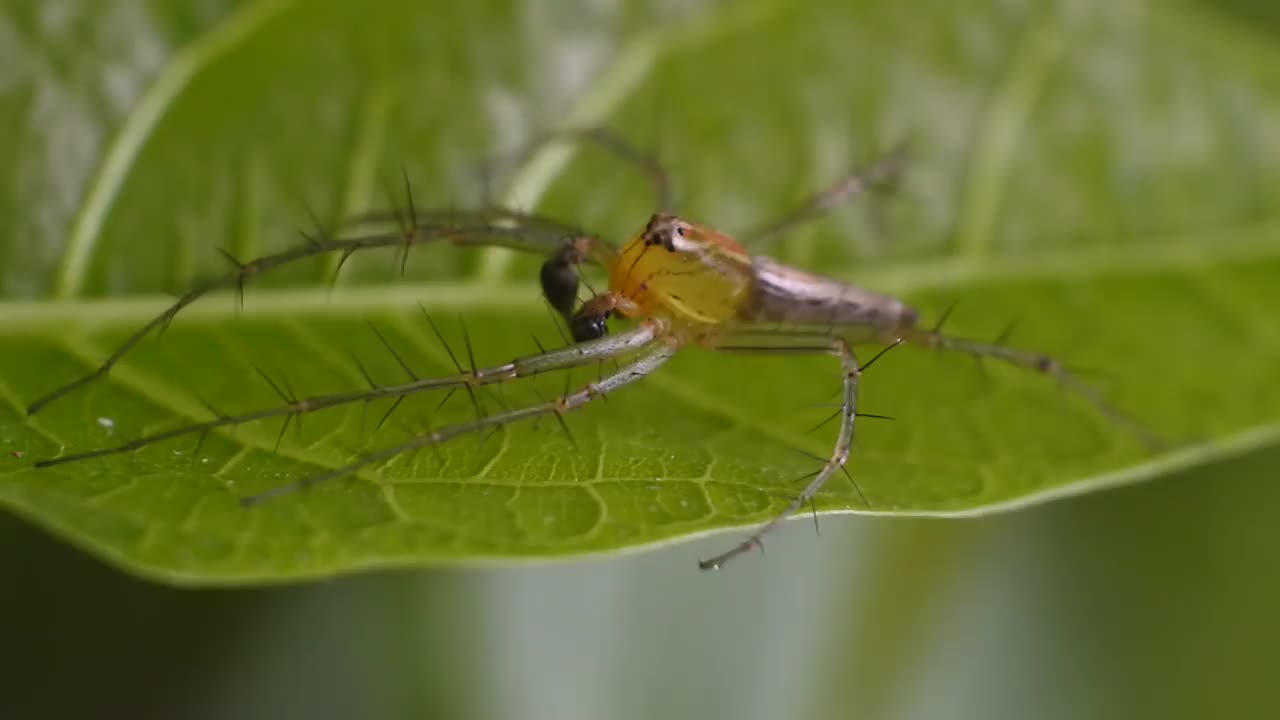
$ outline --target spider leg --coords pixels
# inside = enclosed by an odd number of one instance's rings
[[[391,233],[395,231],[404,232],[404,225],[415,227],[458,227],[466,225],[501,228],[520,228],[532,236],[541,236],[530,245],[524,246],[501,245],[540,254],[550,254],[565,237],[590,234],[586,230],[540,214],[498,206],[491,206],[478,209],[431,209],[417,210],[410,218],[397,210],[372,210],[355,214],[345,219],[337,228],[342,235]]]
[[[759,527],[747,538],[730,549],[711,558],[698,561],[701,570],[717,570],[736,557],[761,546],[762,538],[807,504],[836,472],[843,470],[848,459],[854,436],[858,385],[862,370],[849,344],[842,337],[828,337],[824,339],[813,334],[807,344],[800,342],[796,336],[783,336],[783,342],[771,349],[789,353],[793,352],[826,353],[836,356],[840,361],[843,377],[840,427],[832,453],[812,479],[788,505],[771,519]],[[756,341],[750,347],[736,345],[732,339],[727,339],[721,349],[730,350],[771,351],[769,347]]]
[[[1083,381],[1061,360],[1046,353],[1010,347],[1002,344],[1008,333],[1003,332],[995,341],[987,342],[944,334],[939,325],[932,328],[909,327],[888,331],[884,337],[896,338],[908,343],[944,351],[967,354],[976,358],[991,358],[1052,378],[1061,386],[1084,400],[1109,421],[1125,429],[1150,450],[1159,450],[1168,446],[1167,442],[1135,418],[1106,401],[1096,389]]]
[[[653,188],[656,212],[673,212],[675,204],[672,185],[669,174],[655,155],[636,147],[614,132],[604,127],[595,127],[562,131],[559,135],[584,142],[593,143],[623,161],[630,164],[639,172],[647,177]]]
[[[52,402],[104,376],[135,346],[153,332],[168,325],[180,311],[211,292],[227,288],[241,288],[247,279],[300,260],[330,253],[342,253],[344,258],[355,252],[375,248],[399,247],[436,242],[443,242],[459,246],[500,246],[532,253],[556,256],[566,245],[565,226],[551,224],[543,219],[511,212],[490,210],[473,213],[451,213],[449,222],[417,223],[407,231],[389,225],[384,219],[368,216],[346,226],[344,231],[329,239],[313,239],[303,245],[245,262],[237,262],[232,272],[199,285],[181,296],[165,310],[128,337],[94,370],[38,398],[28,408],[28,415],[33,415]],[[573,258],[577,262],[596,261],[610,252],[605,243],[583,234],[568,241],[575,248]]]
[[[879,186],[890,182],[901,174],[906,158],[906,146],[900,144],[867,167],[849,174],[827,188],[807,198],[796,207],[778,218],[750,230],[741,236],[742,244],[758,252],[789,232],[821,217],[835,208]]]
[[[513,160],[502,164],[519,164],[527,167],[534,162],[534,158],[543,153],[548,152],[557,144],[573,143],[585,145],[594,145],[630,166],[648,180],[653,190],[656,209],[660,212],[670,212],[674,210],[674,199],[673,186],[668,173],[654,153],[643,150],[608,128],[596,127],[567,128],[548,132],[536,138],[523,150],[517,153]]]
[[[553,415],[558,417],[650,374],[673,356],[679,347],[674,343],[654,341],[638,357],[612,373],[552,400],[480,418],[474,421],[447,426],[435,431],[423,432],[402,443],[367,454],[344,466],[242,498],[241,505],[250,506],[295,491],[304,490],[326,481],[350,475],[370,465],[385,461],[407,452],[439,445],[454,438],[493,428],[499,428],[515,422]]]
[[[36,461],[35,467],[49,467],[99,457],[128,453],[160,442],[195,434],[205,434],[214,429],[279,417],[290,419],[301,415],[356,402],[365,402],[392,397],[400,398],[433,389],[481,386],[579,366],[602,360],[622,357],[639,351],[651,344],[663,328],[655,323],[645,322],[626,332],[533,355],[521,357],[500,365],[467,371],[444,377],[416,379],[406,383],[390,385],[372,384],[368,390],[313,396],[288,401],[276,406],[234,415],[216,413],[214,419],[140,437],[120,445]]]

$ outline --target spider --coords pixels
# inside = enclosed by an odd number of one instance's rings
[[[617,368],[557,398],[416,434],[399,443],[358,456],[348,464],[240,499],[245,507],[338,478],[405,453],[523,420],[563,415],[651,375],[683,348],[830,355],[838,360],[842,385],[837,437],[829,457],[782,510],[730,548],[698,563],[702,570],[718,569],[734,558],[762,545],[762,538],[811,501],[836,472],[843,472],[858,489],[846,467],[853,443],[860,377],[885,351],[904,343],[996,359],[1049,377],[1086,400],[1102,415],[1127,427],[1150,445],[1157,441],[1141,425],[1113,407],[1051,355],[1007,347],[1003,336],[988,343],[942,333],[942,323],[922,328],[917,311],[899,299],[788,266],[763,255],[753,255],[743,246],[773,239],[898,176],[905,158],[901,147],[806,199],[793,211],[744,235],[744,241],[671,213],[670,182],[659,163],[606,130],[594,129],[562,132],[562,139],[597,144],[650,176],[660,209],[620,249],[592,234],[543,216],[499,207],[471,211],[417,212],[409,195],[407,219],[376,212],[347,220],[331,235],[308,237],[304,245],[235,265],[233,272],[192,289],[125,340],[93,371],[50,392],[30,405],[29,414],[104,376],[142,339],[169,324],[181,310],[215,289],[234,288],[242,294],[245,280],[292,262],[327,253],[340,254],[339,268],[354,253],[371,248],[398,248],[406,255],[412,246],[435,242],[467,247],[504,247],[546,256],[540,272],[541,295],[568,328],[573,344],[488,367],[467,369],[455,360],[457,374],[340,393],[297,398],[271,383],[284,403],[139,437],[121,445],[39,460],[39,468],[123,453],[182,436],[204,435],[215,429],[275,417],[286,419],[340,405],[409,395],[436,388],[472,389],[536,374],[610,361]],[[579,303],[580,266],[594,263],[608,274],[608,288]],[[871,360],[861,364],[853,347],[867,343],[886,344]],[[608,322],[617,315],[636,322],[633,328],[610,335]]]

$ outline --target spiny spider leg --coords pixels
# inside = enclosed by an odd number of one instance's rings
[[[424,432],[402,443],[370,453],[344,466],[242,498],[241,505],[250,506],[295,491],[304,490],[326,481],[350,475],[367,466],[388,460],[404,453],[438,445],[454,438],[491,428],[499,428],[515,422],[551,415],[559,417],[613,391],[647,376],[671,358],[679,347],[673,343],[659,341],[637,358],[613,373],[553,400],[488,416],[471,422],[455,424],[434,431]]]
[[[566,237],[558,231],[533,227],[464,224],[460,225],[417,225],[408,240],[403,232],[392,231],[319,240],[250,261],[240,262],[232,273],[203,283],[179,297],[172,305],[127,338],[93,371],[52,391],[33,402],[28,408],[28,415],[33,415],[55,400],[106,375],[115,364],[143,339],[157,329],[167,326],[181,310],[212,291],[232,287],[242,287],[246,279],[296,261],[328,253],[350,253],[366,249],[394,247],[440,241],[460,246],[501,246],[542,255],[555,255],[566,245]],[[581,250],[573,257],[576,262],[594,261],[597,252],[605,252],[606,245],[590,237],[584,236],[568,240]]]
[[[888,331],[884,337],[899,339],[907,343],[949,352],[966,354],[979,358],[990,358],[1052,378],[1062,387],[1084,400],[1109,421],[1131,433],[1135,438],[1150,450],[1158,450],[1167,447],[1168,443],[1137,420],[1105,400],[1095,388],[1082,381],[1059,359],[1046,353],[1009,347],[1002,344],[1005,333],[995,342],[979,341],[942,333],[939,325],[931,329],[914,327]]]
[[[807,198],[795,208],[778,218],[741,234],[741,243],[755,251],[762,250],[774,241],[788,233],[819,218],[836,207],[896,178],[902,171],[907,158],[906,145],[900,145],[889,152],[879,157],[870,166],[856,171],[842,178],[824,190]]]
[[[1150,450],[1164,449],[1169,444],[1137,420],[1106,401],[1096,389],[1084,382],[1060,360],[1048,354],[1007,347],[1004,343],[1012,332],[1013,323],[1006,327],[994,341],[984,342],[944,334],[941,329],[954,308],[953,302],[932,329],[916,327],[914,314],[905,322],[877,327],[869,325],[864,329],[865,335],[854,337],[843,330],[849,343],[856,346],[870,340],[900,341],[940,350],[969,354],[976,359],[993,358],[1053,378],[1061,386],[1085,400],[1110,422],[1125,429]],[[906,145],[899,145],[870,166],[839,181],[829,188],[812,196],[793,211],[744,235],[747,244],[768,242],[789,231],[816,219],[836,206],[899,176],[906,161]],[[803,345],[807,330],[784,330],[767,327],[761,328],[741,327],[734,330],[740,339],[753,334],[766,337],[790,335]]]
[[[862,329],[855,334],[846,328],[822,329],[755,327],[735,327],[716,348],[731,351],[756,351],[805,353],[814,343],[813,337],[840,333],[853,347],[875,340],[887,342],[896,341],[940,351],[967,354],[977,359],[990,358],[1051,378],[1061,387],[1081,398],[1110,422],[1130,433],[1149,450],[1159,450],[1168,447],[1168,441],[1153,432],[1142,423],[1105,400],[1096,388],[1081,380],[1078,373],[1057,357],[1046,353],[1010,347],[1004,344],[1011,332],[1007,326],[994,341],[983,341],[947,334],[942,331],[942,326],[950,315],[953,306],[949,306],[934,327],[919,327],[913,324]],[[800,348],[789,350],[778,346],[785,341]],[[765,345],[758,348],[756,339]]]
[[[527,165],[534,156],[550,144],[560,142],[592,144],[632,167],[646,178],[652,186],[657,212],[670,212],[674,210],[674,194],[669,174],[654,154],[640,149],[610,129],[598,127],[568,128],[547,132],[538,137],[516,156],[516,162]]]
[[[715,351],[755,354],[772,354],[777,355],[831,353],[834,336],[838,335],[851,345],[860,344],[851,340],[845,333],[814,329],[742,326],[733,328],[712,338],[706,345]]]
[[[373,210],[355,214],[345,219],[338,227],[343,234],[356,234],[389,233],[396,229],[402,230],[406,223],[421,226],[449,226],[476,225],[490,227],[519,227],[528,232],[556,237],[562,241],[568,237],[589,234],[586,230],[543,215],[496,206],[479,209],[452,209],[418,210],[413,217],[405,217],[404,213],[396,210]]]
[[[654,154],[639,149],[614,132],[602,127],[594,127],[584,129],[561,131],[560,135],[595,143],[600,147],[625,162],[629,163],[648,178],[653,188],[657,212],[674,212],[674,200],[672,184],[668,173]]]
[[[727,551],[708,559],[699,561],[699,568],[703,570],[717,570],[734,558],[762,545],[763,537],[777,527],[811,500],[836,471],[844,469],[850,453],[854,435],[858,385],[861,374],[865,368],[859,366],[857,359],[848,343],[840,337],[830,337],[825,347],[814,346],[804,347],[793,344],[790,338],[786,338],[785,351],[794,350],[829,353],[839,358],[843,375],[841,413],[841,424],[832,453],[823,466],[799,494],[780,512],[761,526],[747,538]],[[885,348],[866,365],[871,365],[889,348]]]
[[[406,396],[432,389],[480,386],[579,366],[604,359],[619,358],[644,349],[656,339],[658,327],[653,322],[644,322],[629,331],[539,354],[521,357],[504,364],[437,378],[426,378],[395,385],[375,385],[366,390],[307,397],[273,407],[235,415],[217,414],[215,419],[141,437],[117,446],[41,460],[35,463],[35,467],[47,467],[100,457],[131,452],[161,442],[198,433],[202,434],[217,428],[244,424],[254,421],[284,416],[291,417],[356,402],[369,402],[381,398]]]

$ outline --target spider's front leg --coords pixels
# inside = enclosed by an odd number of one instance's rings
[[[485,210],[413,213],[408,220],[379,213],[366,214],[345,222],[337,234],[308,238],[306,243],[247,261],[236,260],[232,272],[212,278],[182,294],[169,306],[126,338],[98,365],[80,377],[65,383],[30,403],[27,413],[32,416],[54,401],[104,377],[146,337],[167,327],[181,311],[212,292],[229,288],[241,295],[248,281],[278,268],[320,255],[338,255],[338,265],[355,253],[382,248],[407,252],[410,247],[431,244],[448,244],[461,247],[503,247],[521,252],[558,257],[561,277],[554,285],[562,302],[567,282],[572,281],[569,300],[577,286],[577,264],[586,261],[598,262],[610,253],[608,246],[583,231],[543,217],[501,208],[489,208]],[[565,244],[564,237],[577,238]]]

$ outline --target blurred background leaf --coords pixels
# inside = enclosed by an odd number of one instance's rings
[[[16,3],[0,15],[0,153],[19,160],[0,178],[0,282],[7,298],[129,295],[179,289],[213,269],[212,246],[250,256],[291,240],[309,205],[334,214],[377,203],[378,176],[405,167],[435,204],[472,202],[485,194],[478,163],[566,120],[603,120],[659,151],[680,181],[681,207],[700,217],[745,227],[907,133],[916,143],[917,163],[902,197],[877,205],[881,219],[857,209],[801,234],[778,250],[787,260],[910,292],[930,310],[939,311],[973,277],[999,280],[965,291],[957,328],[996,332],[991,308],[1025,315],[1023,342],[1068,347],[1085,364],[1102,360],[1120,399],[1176,434],[1225,435],[1275,425],[1276,13],[1263,3],[871,3],[856,8],[761,3],[745,6],[346,6],[338,3]],[[16,706],[131,715],[780,716],[792,712],[866,717],[1266,716],[1276,583],[1269,578],[1279,547],[1271,481],[1278,457],[1262,433],[1259,449],[1160,481],[981,521],[826,520],[820,540],[790,531],[780,549],[712,580],[694,575],[690,562],[724,540],[572,566],[374,575],[291,589],[179,594],[134,583],[4,520],[11,672],[4,673]],[[879,381],[884,409],[928,418],[877,430],[863,439],[863,465],[870,477],[940,447],[937,433],[965,427],[945,409],[987,402],[982,414],[1024,420],[995,443],[1041,457],[1048,476],[1008,474],[1039,485],[1078,475],[1107,443],[1082,416],[1036,383],[1000,375],[1000,392],[967,367],[906,354]],[[619,238],[649,209],[640,183],[585,154],[555,182],[543,208]],[[473,276],[503,286],[531,277],[529,265],[496,255],[418,254],[408,281]],[[10,374],[63,376],[78,366],[47,352],[15,355],[14,325],[29,333],[30,316],[6,326],[4,391],[17,404],[36,391]],[[33,487],[6,453],[48,450],[32,442],[8,405],[0,442],[9,443],[0,470],[4,490]],[[121,398],[103,393],[58,426],[80,445],[100,444],[99,407],[119,411]],[[1072,268],[1081,247],[1129,272],[1111,280],[1015,281]],[[992,429],[943,439],[961,468],[987,454]],[[198,536],[161,537],[152,561],[187,562],[207,549]],[[183,382],[210,377],[227,353],[193,353],[194,340],[174,340],[189,362]],[[388,276],[384,260],[366,260],[344,279],[356,292]],[[944,372],[950,396],[931,403],[908,379]],[[127,157],[129,119],[153,106],[155,124]],[[257,549],[263,568],[297,565],[296,546]],[[1046,438],[1064,429],[1086,440],[1060,457]],[[324,264],[277,279],[283,285],[315,283]],[[207,390],[242,394],[242,378],[218,379]],[[237,322],[241,344],[270,328]],[[80,692],[52,692],[47,679],[75,683]],[[1135,460],[1132,449],[1105,458],[1108,467]],[[763,388],[766,401],[783,404],[787,390]],[[537,177],[515,179],[516,191],[537,189]],[[479,310],[471,323],[503,323]],[[1169,358],[1156,365],[1114,358]]]

